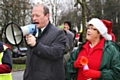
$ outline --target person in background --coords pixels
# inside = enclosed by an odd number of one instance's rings
[[[12,74],[11,76],[12,66],[12,55],[10,51],[7,46],[4,45],[3,42],[0,41],[0,80],[12,80]]]
[[[77,36],[75,36],[77,32],[74,28],[72,31],[74,35],[73,41],[74,39],[75,41],[75,37]]]
[[[100,19],[96,18],[93,18],[88,22],[87,27],[86,37],[87,41],[84,43],[79,45],[78,49],[71,54],[71,56],[66,65],[66,76],[67,80],[119,80],[120,78],[120,54],[118,50],[116,45],[113,44],[116,43],[112,41],[112,37],[109,33],[108,35],[108,30],[109,30]],[[85,57],[89,60],[88,61],[86,60],[82,62],[81,63],[81,59],[84,57]],[[84,65],[83,62],[88,62],[88,63]],[[87,65],[87,68],[86,66]]]
[[[72,31],[71,26],[71,22],[70,21],[66,21],[64,22],[64,26],[63,30],[65,31],[67,39],[66,43],[68,46],[69,53],[71,53],[73,49],[74,45],[73,42],[74,44],[74,36],[75,36],[73,32]]]
[[[64,28],[63,29],[65,33],[66,37],[66,48],[64,56],[64,67],[66,63],[70,57],[72,51],[74,47],[74,33],[72,31],[71,26],[71,22],[69,21],[65,21],[63,24]]]
[[[64,25],[59,25],[58,28],[62,30],[64,29]]]
[[[74,47],[72,52],[78,48],[78,44],[81,42],[79,42],[80,34],[77,32],[76,31],[74,42]]]
[[[117,43],[120,45],[120,42]]]
[[[27,36],[26,35],[27,44],[29,45],[28,47],[26,63],[26,68],[24,74],[23,80],[64,80],[64,72],[63,57],[65,49],[66,38],[65,35],[64,31],[56,27],[51,23],[49,19],[50,15],[48,7],[42,4],[38,4],[34,6],[32,10],[32,19],[35,24],[36,22],[36,26],[39,30],[39,31],[36,35],[38,34],[38,36],[37,38],[31,34]]]

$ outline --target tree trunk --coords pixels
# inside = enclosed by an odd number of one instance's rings
[[[86,5],[85,7],[86,0],[82,0],[82,23],[83,29],[82,38],[82,42],[86,42]]]

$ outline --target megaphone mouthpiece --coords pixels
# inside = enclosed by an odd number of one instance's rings
[[[38,31],[35,24],[31,24],[21,27],[23,34],[23,36],[25,36],[29,34],[34,34]]]

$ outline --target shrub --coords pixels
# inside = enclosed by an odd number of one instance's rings
[[[25,70],[26,66],[25,64],[13,64],[12,71],[14,71]]]
[[[26,56],[23,57],[13,58],[13,63],[16,64],[25,64],[26,60]]]

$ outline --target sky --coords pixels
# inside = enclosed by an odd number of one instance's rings
[[[57,1],[59,3],[63,3],[63,5],[66,5],[74,1],[75,0],[51,0],[53,1]],[[31,0],[31,2],[36,3],[44,1],[50,1],[48,0]]]
[[[32,2],[37,3],[37,2],[41,2],[41,0],[32,0]],[[59,2],[63,2],[63,3],[66,2],[67,0],[58,0]],[[44,0],[47,1],[47,0]],[[48,0],[48,1],[50,1]]]
[[[56,1],[57,1],[57,4],[60,4],[61,6],[58,7],[58,9],[57,9],[57,15],[60,15],[61,14],[61,11],[63,13],[63,9],[66,12],[67,10],[71,10],[71,8],[73,8],[74,3],[73,4],[74,0],[51,0],[54,5]],[[38,4],[37,3],[43,3],[42,1],[44,1],[45,4],[50,4],[50,0],[31,0],[32,3]],[[51,8],[51,6],[48,7]],[[53,18],[50,16],[51,18],[50,19]],[[48,6],[48,5],[47,5]],[[55,5],[56,6],[56,5]],[[51,9],[50,9],[51,10]],[[50,11],[51,12],[51,11]]]
[[[72,8],[74,4],[74,0],[56,0],[51,0],[54,5],[56,1],[57,1],[58,4],[61,4],[61,7],[65,9],[63,10],[67,10]],[[48,0],[31,0],[31,2],[36,3],[34,4],[39,3],[43,3],[43,2],[41,1],[45,1],[44,2],[45,3],[48,4],[51,2]],[[71,6],[71,4],[72,4],[72,5]],[[60,10],[60,7],[59,8]]]

